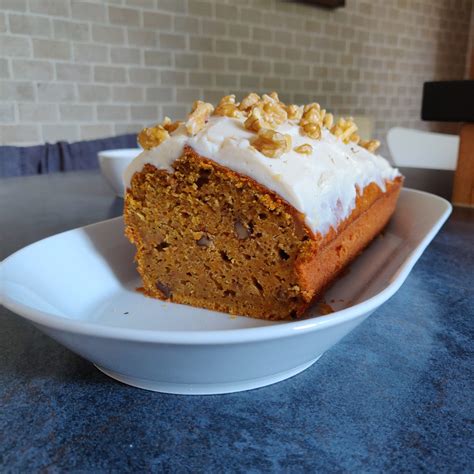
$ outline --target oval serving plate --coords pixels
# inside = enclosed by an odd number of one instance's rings
[[[271,322],[243,317],[232,317],[226,314],[147,298],[135,290],[140,284],[133,262],[134,250],[123,235],[123,221],[118,218],[59,234],[28,246],[5,259],[0,265],[0,297],[4,306],[30,321],[41,330],[70,349],[94,363],[104,373],[127,384],[155,391],[184,394],[212,394],[233,392],[261,387],[293,376],[311,365],[326,351],[365,319],[398,290],[416,262],[451,212],[451,206],[446,200],[424,192],[402,189],[397,209],[383,236],[377,238],[351,266],[351,271],[337,281],[325,295],[335,312],[320,316],[316,305],[305,319],[293,322]]]

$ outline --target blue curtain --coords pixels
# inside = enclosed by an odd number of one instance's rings
[[[98,167],[97,153],[102,150],[120,148],[137,148],[137,134],[128,134],[119,136],[101,139],[71,143],[64,142],[26,147],[6,146],[0,146],[0,177],[7,177],[76,170],[94,169]]]

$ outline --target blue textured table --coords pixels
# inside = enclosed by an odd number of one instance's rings
[[[221,396],[189,397],[153,393],[122,385],[104,376],[87,361],[65,349],[4,308],[0,308],[0,472],[63,471],[170,471],[174,472],[219,471],[254,472],[268,471],[375,472],[425,471],[436,472],[472,472],[474,468],[473,403],[474,269],[474,211],[458,208],[425,253],[400,291],[371,317],[302,374],[278,384],[253,391]],[[119,215],[123,201],[114,198],[98,173],[76,172],[64,174],[0,180],[0,259],[27,244],[61,231]]]

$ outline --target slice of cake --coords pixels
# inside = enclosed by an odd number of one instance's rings
[[[126,191],[124,214],[127,236],[136,247],[136,263],[143,282],[143,292],[152,297],[230,313],[272,320],[300,318],[310,304],[385,226],[395,208],[402,181],[400,174],[383,158],[374,153],[379,144],[376,140],[362,141],[357,134],[357,127],[351,118],[336,121],[316,103],[300,106],[283,104],[275,93],[259,96],[253,92],[238,103],[233,95],[224,97],[215,109],[211,104],[197,101],[185,122],[172,122],[167,117],[162,124],[142,130],[138,138],[144,150],[131,164],[125,174]]]

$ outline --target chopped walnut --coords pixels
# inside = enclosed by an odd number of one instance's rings
[[[340,138],[346,144],[350,142],[353,137],[355,142],[358,136],[355,132],[357,131],[357,126],[351,117],[346,119],[341,117],[331,129],[331,133]]]
[[[279,98],[278,93],[275,91],[274,91],[270,93],[269,96],[270,97],[277,102],[281,102]]]
[[[321,136],[321,129],[323,125],[323,120],[325,111],[321,111],[320,105],[317,103],[311,103],[304,106],[303,113],[299,124],[301,128],[303,133],[311,138],[315,139],[319,139]]]
[[[239,110],[239,104],[235,102],[235,95],[227,95],[222,98],[219,103],[214,112],[214,115],[224,116],[237,118],[243,116],[242,110]]]
[[[193,104],[193,108],[190,114],[186,123],[186,129],[190,135],[194,135],[202,129],[212,113],[214,109],[213,104],[203,102],[199,100]]]
[[[261,108],[266,121],[269,123],[272,128],[274,128],[286,121],[288,118],[287,112],[285,106],[278,99],[278,97],[275,92],[274,96],[268,95],[263,95],[262,100],[258,102],[255,106]]]
[[[145,128],[139,132],[138,137],[138,142],[145,150],[149,150],[159,145],[164,141],[170,137],[169,132],[161,125],[157,125],[149,128]]]
[[[300,106],[293,104],[286,106],[287,115],[289,120],[295,120],[299,121],[301,118],[303,114],[303,106]]]
[[[246,120],[245,119],[244,125],[246,129],[256,132],[264,128],[270,128],[270,124],[265,120],[264,115],[261,109],[257,107],[254,107]]]
[[[258,94],[254,93],[250,93],[242,100],[238,108],[242,111],[249,111],[256,103],[260,101],[260,97]]]
[[[244,240],[248,238],[249,237],[249,233],[248,229],[244,226],[242,222],[238,221],[237,220],[234,224],[234,229],[237,236],[239,240]]]
[[[311,154],[313,150],[312,146],[309,144],[303,144],[299,146],[294,148],[294,151],[300,154]]]
[[[252,141],[252,146],[266,156],[270,158],[279,158],[283,153],[287,152],[291,149],[292,141],[290,135],[280,133],[270,129],[263,128],[259,130],[257,137]]]
[[[323,126],[329,129],[333,126],[334,119],[333,114],[329,113],[325,113],[324,117],[323,118]]]
[[[373,153],[378,149],[380,145],[380,141],[378,140],[372,139],[374,140],[361,140],[359,144],[361,147],[366,148],[369,152]]]
[[[182,121],[178,121],[172,122],[170,118],[166,116],[161,125],[162,125],[164,129],[168,131],[170,133],[174,132],[183,122]]]

